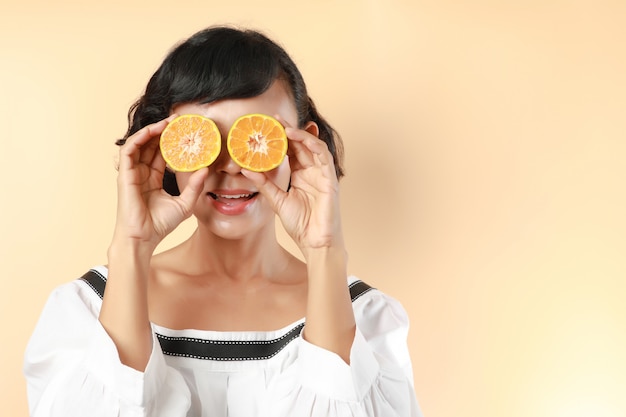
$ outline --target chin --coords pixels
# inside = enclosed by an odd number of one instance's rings
[[[210,227],[211,232],[218,237],[227,240],[240,240],[250,235],[250,228],[244,227],[237,225],[230,224],[229,222],[220,222],[217,224],[215,224]]]
[[[208,225],[209,225],[208,230],[216,236],[222,239],[231,240],[238,240],[247,239],[253,237],[257,239],[261,237],[260,235],[264,234],[266,230],[272,233],[275,233],[274,224],[274,214],[272,213],[271,219],[264,219],[264,221],[257,217],[253,219],[244,219],[238,216],[231,219],[210,219]]]

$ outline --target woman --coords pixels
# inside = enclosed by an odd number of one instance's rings
[[[129,111],[129,129],[120,146],[117,219],[106,265],[94,268],[81,279],[59,287],[51,296],[28,346],[25,363],[31,415],[36,416],[312,416],[420,416],[413,389],[411,365],[406,345],[407,317],[399,303],[352,277],[347,278],[346,255],[340,220],[338,179],[342,176],[340,140],[309,99],[300,71],[282,48],[258,32],[216,26],[197,33],[171,51],[147,85],[145,93]],[[191,173],[171,172],[159,152],[158,135],[177,114],[200,114],[215,121],[224,137],[238,116],[257,112],[277,117],[285,127],[289,142],[288,156],[278,168],[263,174],[240,169],[225,149],[210,167]],[[188,240],[164,253],[153,254],[161,240],[192,214],[197,220],[198,227]],[[277,216],[304,256],[304,263],[278,245],[274,223]]]

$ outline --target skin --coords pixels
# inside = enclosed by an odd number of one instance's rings
[[[151,322],[173,329],[191,328],[222,331],[277,330],[305,317],[304,339],[335,353],[348,363],[355,329],[355,323],[346,280],[346,256],[339,212],[339,188],[332,157],[325,143],[317,138],[318,127],[310,121],[303,129],[296,129],[297,117],[293,99],[282,83],[277,81],[264,93],[254,98],[227,100],[206,104],[188,103],[174,107],[172,117],[144,128],[129,138],[120,150],[117,220],[108,253],[109,278],[99,319],[115,343],[123,363],[140,371],[145,369],[152,349]],[[162,189],[162,177],[166,167],[158,148],[158,136],[175,114],[201,114],[214,119],[225,141],[231,124],[241,115],[255,113],[274,115],[285,125],[289,143],[289,155],[278,168],[267,173],[255,173],[241,169],[230,157],[225,146],[217,160],[211,167],[191,173],[176,173],[181,195],[173,198]],[[199,225],[190,238],[178,246],[157,255],[153,254],[158,244],[185,219],[194,215]],[[303,253],[305,263],[294,257],[278,244],[275,231],[276,216]],[[234,201],[214,198],[216,194],[255,194],[236,215],[220,209],[220,201]]]

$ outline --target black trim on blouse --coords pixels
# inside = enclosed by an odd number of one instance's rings
[[[184,337],[173,337],[155,333],[161,346],[163,353],[167,355],[193,358],[206,360],[229,361],[262,360],[268,359],[276,355],[292,341],[299,337],[305,323],[299,323],[282,336],[271,340],[229,341]],[[89,285],[101,299],[104,295],[106,284],[106,277],[96,270],[92,268],[80,278]],[[352,283],[349,287],[351,298],[353,302],[366,293],[374,288],[359,280]]]

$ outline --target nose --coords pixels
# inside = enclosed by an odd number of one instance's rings
[[[241,172],[241,168],[231,157],[229,153],[227,148],[226,141],[223,141],[221,149],[217,159],[215,160],[213,164],[215,171],[232,175],[236,175]]]

